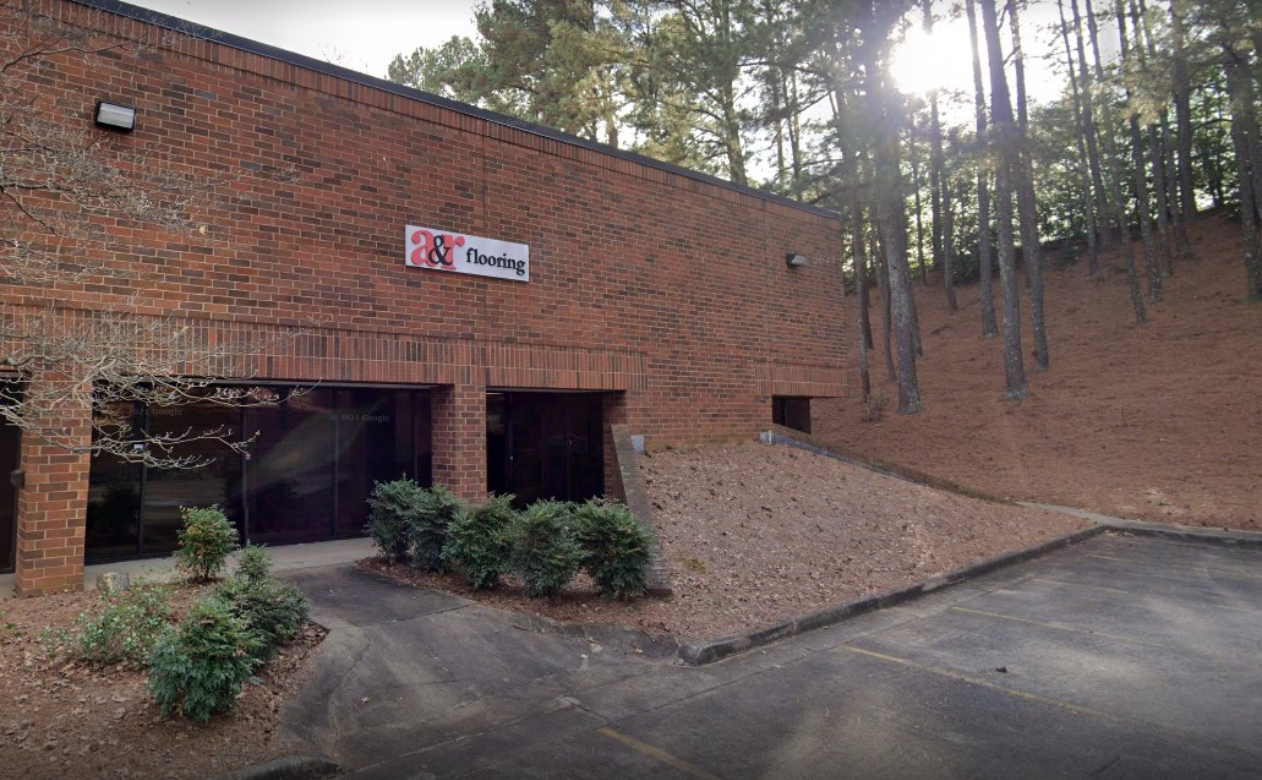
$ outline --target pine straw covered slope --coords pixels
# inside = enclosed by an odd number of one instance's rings
[[[1030,396],[1019,402],[1005,401],[1000,341],[981,338],[977,285],[960,288],[960,312],[948,314],[940,285],[917,289],[925,354],[918,371],[926,411],[906,418],[889,412],[880,423],[864,423],[857,390],[851,399],[814,403],[815,434],[860,453],[915,468],[994,494],[1080,507],[1108,514],[1156,521],[1262,530],[1262,306],[1247,305],[1238,225],[1214,215],[1190,227],[1196,260],[1178,262],[1161,303],[1149,306],[1149,324],[1137,327],[1129,302],[1121,252],[1105,255],[1098,278],[1088,277],[1085,262],[1047,272],[1047,314],[1052,371],[1030,375]],[[896,399],[896,386],[885,382],[883,355],[873,353],[873,385]],[[1023,345],[1028,357],[1032,348],[1027,321]],[[1142,265],[1142,246],[1136,243],[1137,261]]]

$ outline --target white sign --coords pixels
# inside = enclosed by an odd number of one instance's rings
[[[446,232],[429,228],[407,225],[405,235],[405,262],[407,266],[497,278],[525,282],[529,282],[529,245]]]

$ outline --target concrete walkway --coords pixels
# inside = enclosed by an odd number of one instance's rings
[[[366,538],[351,539],[326,542],[268,547],[268,551],[273,561],[274,571],[281,572],[348,563],[374,555],[371,539]],[[133,580],[140,578],[150,581],[166,581],[178,576],[174,560],[169,557],[116,562],[85,567],[84,589],[95,589],[97,576],[104,572],[124,572],[129,574]],[[0,599],[15,597],[14,574],[0,575]],[[236,555],[230,557],[229,570],[235,567]]]
[[[400,586],[353,567],[310,569],[285,575],[312,596],[316,618],[330,628],[313,681],[286,712],[288,727],[317,751],[340,761],[356,778],[727,778],[1258,778],[1262,773],[1262,551],[1164,540],[1105,536],[916,601],[803,635],[704,668],[683,667],[574,636],[541,632],[539,622],[442,594]]]

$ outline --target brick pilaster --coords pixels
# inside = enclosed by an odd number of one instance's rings
[[[460,498],[468,500],[482,500],[487,494],[486,431],[486,397],[485,386],[471,378],[475,371],[465,371],[464,382],[442,387],[432,393],[432,436],[433,458],[432,480],[434,484],[447,486]]]
[[[24,483],[18,495],[18,533],[15,570],[16,590],[22,596],[81,590],[84,584],[85,531],[89,481],[90,457],[87,452],[71,452],[67,446],[91,444],[91,410],[65,407],[47,412],[50,416],[55,415],[55,423],[65,446],[47,442],[33,432],[24,432],[20,452],[20,467],[24,473]],[[35,378],[35,382],[67,381],[59,378]]]

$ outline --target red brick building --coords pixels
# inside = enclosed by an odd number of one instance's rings
[[[845,393],[840,222],[828,212],[108,0],[35,0],[50,18],[139,45],[93,54],[65,51],[29,73],[30,95],[67,124],[91,128],[98,100],[136,109],[133,132],[94,129],[104,145],[120,145],[186,173],[222,180],[217,196],[197,218],[209,227],[202,241],[143,229],[125,232],[127,250],[106,259],[139,270],[124,285],[85,280],[52,288],[0,285],[5,311],[53,307],[66,317],[139,298],[141,315],[177,315],[218,344],[247,333],[280,334],[252,363],[251,379],[285,396],[295,386],[309,391],[275,407],[135,409],[137,426],[156,431],[215,422],[259,434],[249,459],[233,455],[195,472],[168,472],[72,453],[8,431],[0,433],[0,466],[24,472],[16,497],[0,495],[0,530],[22,594],[81,587],[83,562],[169,551],[180,504],[220,503],[251,540],[279,543],[357,534],[372,481],[410,474],[473,498],[489,490],[574,498],[603,493],[610,424],[625,424],[651,447],[752,439],[777,417],[801,415],[800,399]],[[480,257],[508,278],[460,274],[460,264],[477,265],[482,239],[505,242]],[[0,27],[13,40],[25,20],[5,15]],[[92,429],[87,418],[67,422],[86,439]]]

